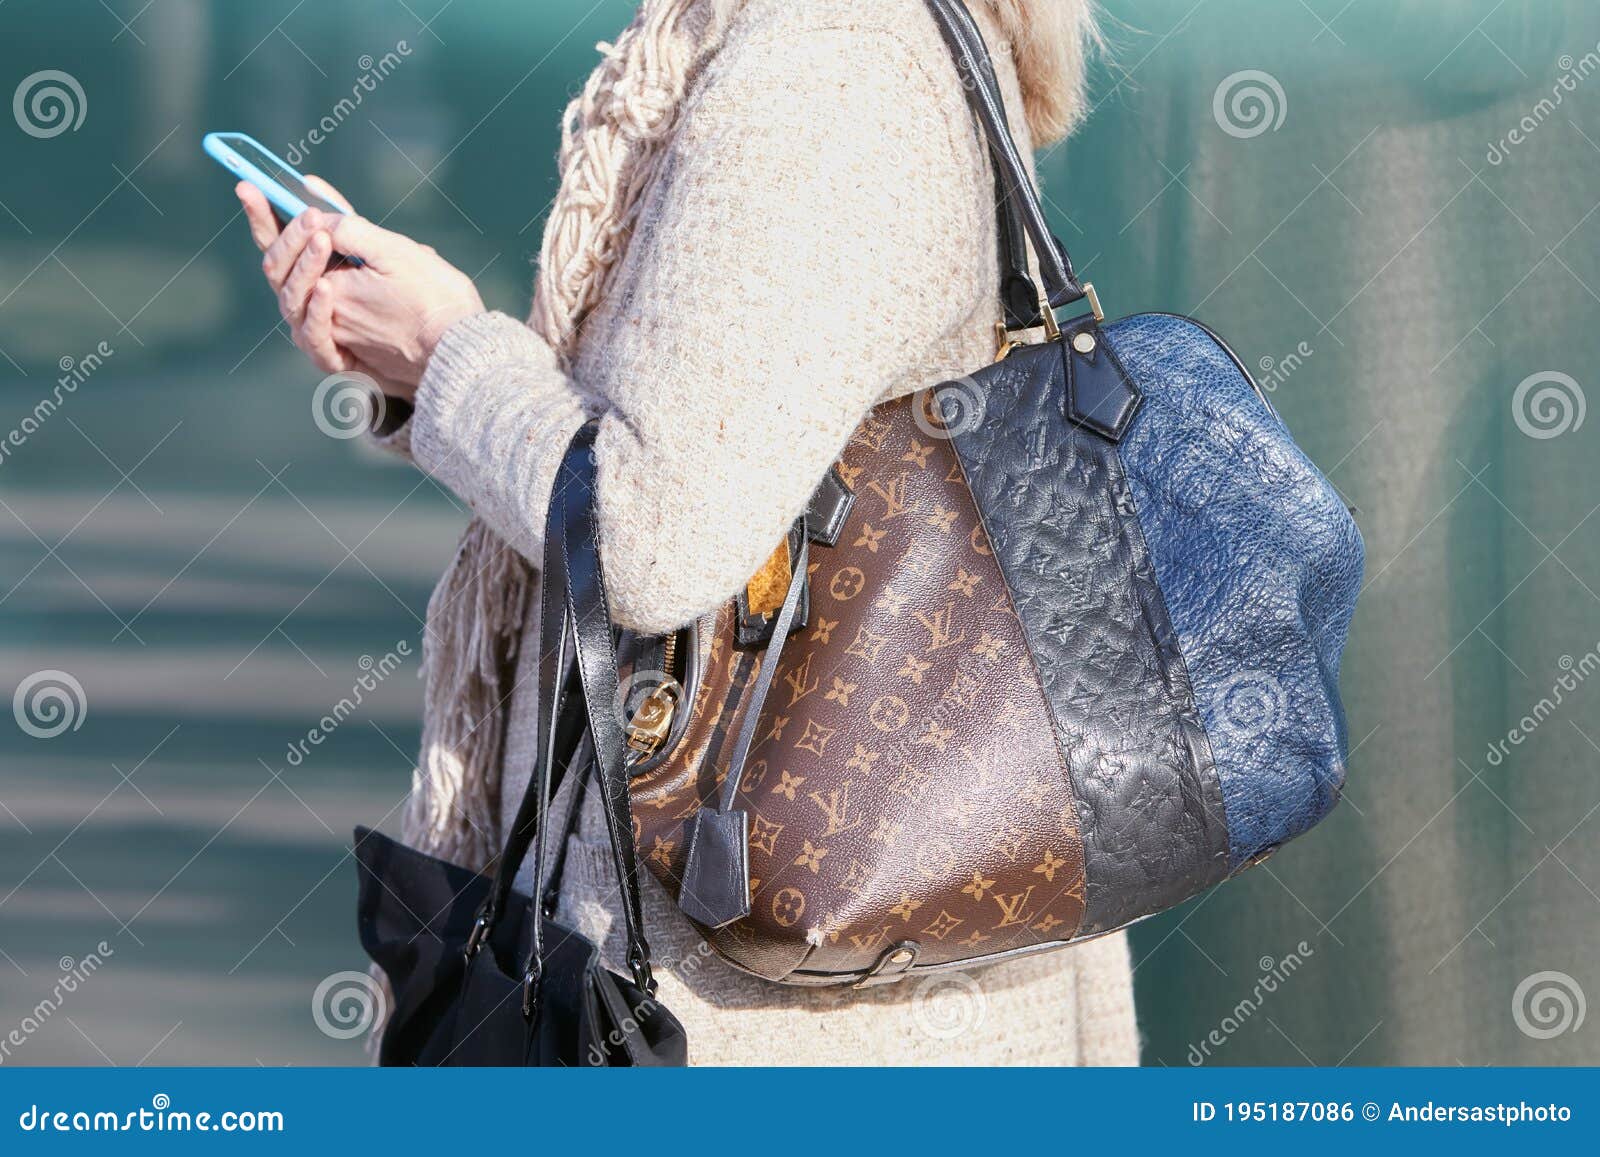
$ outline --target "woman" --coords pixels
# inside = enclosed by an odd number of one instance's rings
[[[378,438],[460,494],[478,516],[428,609],[427,714],[407,840],[441,857],[481,866],[499,843],[532,763],[534,693],[529,590],[554,469],[572,432],[598,415],[599,511],[614,618],[646,633],[674,629],[730,598],[769,554],[873,404],[952,377],[992,357],[998,293],[993,181],[952,60],[922,0],[648,0],[566,113],[561,154],[562,183],[547,224],[530,322],[486,311],[470,280],[428,248],[357,217],[307,212],[280,232],[254,188],[238,189],[294,339],[322,371],[369,373],[388,396]],[[1126,944],[1122,936],[973,972],[970,984],[914,982],[864,991],[788,989],[739,974],[709,956],[661,887],[646,879],[647,923],[665,1003],[686,1025],[695,1063],[1135,1063],[1137,1051]],[[993,53],[1021,144],[1062,136],[1080,114],[1084,47],[1094,34],[1086,0],[972,0]],[[563,917],[616,954],[617,909],[602,817],[591,801],[580,818],[562,887]],[[326,270],[333,251],[361,257],[365,267]],[[510,653],[520,655],[513,679],[500,677]]]

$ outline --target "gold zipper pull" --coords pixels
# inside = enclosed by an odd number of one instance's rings
[[[654,754],[668,740],[678,701],[677,684],[665,683],[651,691],[636,710],[628,726],[627,743],[631,749],[646,755]]]
[[[678,633],[674,632],[665,638],[661,658],[663,682],[649,692],[636,710],[627,728],[627,744],[632,750],[648,756],[654,754],[667,741],[682,689],[674,677],[679,639]]]

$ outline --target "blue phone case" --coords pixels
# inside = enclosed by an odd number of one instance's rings
[[[292,219],[309,207],[306,201],[235,150],[230,143],[230,139],[236,139],[251,145],[272,157],[286,170],[304,181],[303,175],[252,138],[245,134],[212,132],[205,135],[202,144],[206,153],[238,177],[249,182],[262,191],[272,205],[288,219]],[[330,203],[324,202],[316,206],[335,212],[344,211]]]
[[[247,134],[211,132],[201,140],[205,152],[231,172],[259,188],[286,223],[311,206],[297,192],[283,184],[236,150],[230,142],[235,141],[251,146],[270,157],[279,166],[305,184],[304,176]],[[330,260],[330,268],[345,266],[358,267],[364,265],[360,259],[335,252]],[[342,214],[345,210],[320,196],[315,203],[315,207]],[[315,197],[308,186],[306,192]]]

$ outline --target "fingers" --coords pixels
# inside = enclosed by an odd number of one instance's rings
[[[332,229],[333,245],[342,254],[358,258],[378,272],[391,271],[404,255],[415,246],[415,242],[402,235],[388,231],[355,214],[349,214],[338,218]]]
[[[303,253],[305,247],[317,232],[331,232],[333,222],[342,219],[337,215],[314,209],[307,209],[291,221],[265,251],[262,264],[264,274],[275,292],[281,293],[288,277]]]
[[[332,285],[325,279],[317,282],[306,305],[298,343],[319,369],[326,373],[342,372],[351,368],[352,363],[338,347],[333,338],[334,299],[335,295]]]
[[[305,178],[306,184],[314,191],[341,207],[347,213],[354,213],[354,209],[348,200],[336,189],[330,184],[318,176],[307,174]]]
[[[331,238],[327,231],[319,231],[313,234],[285,280],[279,295],[280,311],[283,317],[292,326],[299,325],[308,300],[320,277],[325,271],[332,252]]]
[[[239,182],[234,188],[248,220],[253,241],[263,253],[262,270],[279,299],[280,313],[290,325],[295,343],[324,374],[348,371],[353,363],[333,339],[335,292],[323,277],[333,252],[332,227],[341,219],[340,215],[309,208],[281,229],[266,196],[250,182]],[[324,181],[309,176],[306,183],[331,201],[349,209],[348,201]]]
[[[242,205],[248,221],[252,239],[259,250],[265,252],[277,238],[280,230],[277,221],[265,196],[258,188],[248,182],[240,181],[235,188],[235,192]]]

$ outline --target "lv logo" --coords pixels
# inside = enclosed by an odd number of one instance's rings
[[[995,927],[1000,928],[1030,923],[1033,919],[1033,913],[1027,911],[1028,902],[1035,885],[1030,884],[1024,891],[1010,894],[997,894],[993,897],[1001,909],[1002,917]]]
[[[953,634],[954,601],[947,601],[945,608],[930,615],[921,611],[916,611],[915,616],[930,635],[929,651],[933,652],[948,648],[964,641],[965,631],[958,635]]]
[[[864,420],[851,439],[851,443],[859,445],[873,454],[883,449],[892,430],[891,422],[874,414],[869,414]]]
[[[821,679],[811,676],[812,654],[808,652],[802,661],[794,666],[783,676],[783,681],[790,687],[789,707],[817,690]]]
[[[964,708],[971,707],[976,701],[981,685],[975,677],[965,672],[958,671],[941,697],[942,701]]]
[[[889,480],[887,485],[876,478],[868,483],[867,489],[877,495],[884,503],[885,508],[883,517],[886,522],[914,510],[916,505],[907,501],[907,489],[908,473],[903,471],[898,476]]]
[[[809,793],[809,797],[821,811],[826,822],[821,838],[832,837],[860,827],[864,821],[861,817],[851,815],[849,793],[851,781],[846,780],[840,787]]]
[[[869,933],[852,933],[849,938],[856,949],[861,952],[877,952],[887,941],[889,929],[881,926],[877,931]]]

